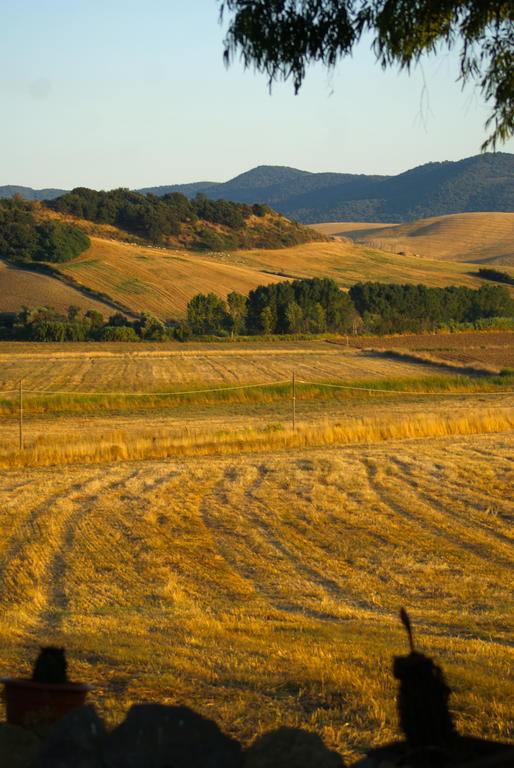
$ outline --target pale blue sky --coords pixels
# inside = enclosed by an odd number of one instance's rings
[[[488,111],[473,86],[460,90],[457,58],[444,52],[410,74],[383,73],[363,44],[351,59],[341,62],[332,74],[318,67],[311,69],[299,95],[294,97],[291,84],[277,84],[269,94],[266,77],[246,71],[236,62],[227,70],[222,63],[223,29],[218,22],[218,2],[211,0],[3,0],[0,15],[0,96],[3,109],[0,132],[3,154],[0,183],[44,187],[88,186],[93,188],[138,187],[205,180],[224,181],[259,164],[287,165],[310,171],[395,174],[425,162],[458,159],[479,153]],[[499,147],[499,151],[514,152],[514,140]]]

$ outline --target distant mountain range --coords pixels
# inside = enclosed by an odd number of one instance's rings
[[[259,166],[224,183],[205,182],[144,188],[136,191],[161,195],[171,192],[180,192],[191,198],[200,192],[211,198],[250,203],[266,203],[287,217],[306,223],[334,221],[403,222],[448,214],[485,211],[514,212],[514,155],[507,153],[486,153],[454,162],[450,161],[425,164],[395,176],[363,175],[335,173],[312,173],[283,166]],[[64,190],[34,190],[24,187],[0,187],[0,196],[9,196],[17,192],[28,199],[51,199],[62,194]]]

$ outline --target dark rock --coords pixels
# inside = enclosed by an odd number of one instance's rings
[[[13,725],[5,723],[0,723],[0,766],[7,768],[27,768],[31,765],[36,754],[40,746],[40,741],[36,735],[29,730],[20,726]]]
[[[112,731],[107,737],[103,755],[106,768],[238,768],[242,764],[240,743],[223,734],[214,722],[185,707],[157,705],[136,705],[131,708],[124,722]]]
[[[247,751],[245,755],[244,768],[344,768],[343,760],[339,754],[328,749],[318,735],[301,729],[282,727],[258,737]]]
[[[96,768],[102,766],[101,757],[102,744],[106,736],[105,726],[92,705],[84,705],[73,710],[54,725],[37,756],[31,768]]]
[[[394,742],[376,747],[368,751],[368,758],[374,760],[379,768],[386,766],[393,768],[397,766],[413,768],[511,768],[514,764],[514,746],[507,743],[497,742],[471,737],[463,737],[457,736],[450,750],[443,750],[433,747],[412,749],[407,742]]]

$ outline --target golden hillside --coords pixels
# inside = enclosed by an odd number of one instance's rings
[[[344,223],[332,223],[311,225],[320,232],[328,235],[349,237],[357,243],[397,253],[401,251],[412,255],[416,254],[424,258],[473,263],[514,266],[514,213],[480,213],[455,214],[395,225]]]
[[[0,261],[0,312],[18,312],[24,305],[29,307],[42,306],[51,306],[60,312],[66,312],[70,305],[77,305],[86,310],[92,309],[100,312],[104,315],[115,310],[112,307],[102,301],[87,297],[73,286],[65,284],[50,276],[20,269]]]
[[[343,288],[348,288],[356,282],[369,280],[387,282],[425,284],[429,286],[464,285],[477,289],[484,282],[472,276],[477,266],[457,260],[444,260],[439,251],[433,258],[414,256],[404,244],[370,234],[375,244],[390,248],[389,252],[373,247],[357,244],[346,238],[323,242],[313,242],[282,249],[262,249],[201,253],[179,249],[160,248],[119,240],[124,235],[118,230],[94,225],[94,230],[89,229],[92,246],[74,261],[54,265],[68,285],[50,277],[8,268],[2,264],[2,290],[0,294],[0,311],[15,311],[25,305],[34,306],[51,305],[62,311],[70,304],[97,309],[107,316],[119,306],[134,314],[147,311],[164,320],[184,317],[187,304],[196,293],[214,292],[224,297],[231,291],[247,293],[258,285],[289,279],[320,277],[331,277]],[[349,225],[340,224],[318,225],[328,231],[347,226],[346,235],[365,240],[364,229],[352,231],[355,226],[368,226],[354,223]],[[444,217],[424,224],[435,232],[448,220],[460,219],[464,217]],[[435,235],[418,236],[411,235],[410,240],[420,244],[427,238],[435,242]],[[451,236],[440,234],[441,247],[451,248]],[[96,302],[80,292],[80,288],[95,292],[100,300]],[[387,228],[390,232],[414,229],[414,224]],[[514,214],[497,214],[514,224]],[[479,217],[483,214],[468,214]]]
[[[231,290],[245,293],[259,285],[291,278],[324,276],[333,278],[343,289],[361,280],[424,283],[431,286],[458,284],[479,287],[483,282],[469,275],[469,265],[457,263],[452,264],[387,253],[343,242],[309,243],[279,250],[250,250],[202,255],[185,251],[175,251],[122,243],[117,241],[92,238],[92,247],[72,262],[58,266],[60,271],[88,288],[105,293],[134,312],[149,311],[161,318],[183,318],[188,301],[197,293],[212,291],[225,297]]]
[[[341,237],[345,236],[349,233],[360,230],[369,230],[377,228],[382,229],[385,227],[383,222],[374,223],[370,222],[326,222],[306,225],[327,236],[337,236]]]

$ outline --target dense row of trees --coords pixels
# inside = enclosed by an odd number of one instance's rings
[[[163,341],[173,339],[183,341],[200,336],[342,333],[384,333],[421,332],[461,326],[466,323],[480,327],[489,318],[514,318],[514,302],[505,286],[485,285],[476,291],[465,287],[429,288],[423,285],[405,285],[374,283],[357,283],[347,293],[340,290],[334,281],[326,278],[315,278],[260,286],[245,296],[236,292],[229,293],[226,301],[214,293],[196,294],[187,305],[187,320],[181,323],[171,320],[165,324],[147,312],[132,321],[119,311],[106,319],[96,310],[83,311],[77,306],[70,306],[64,315],[50,307],[25,308],[19,313],[0,313],[0,339],[12,339],[42,341]]]
[[[348,295],[338,289],[334,281],[326,278],[309,279],[259,286],[246,297],[235,292],[228,294],[227,303],[214,294],[198,294],[189,302],[187,310],[187,323],[193,334],[242,334],[285,334],[343,332],[351,326],[355,309]]]
[[[0,257],[14,263],[21,263],[35,261],[63,262],[73,259],[90,246],[90,240],[84,232],[73,225],[58,221],[49,220],[38,223],[34,216],[33,204],[16,196],[12,198],[0,199]]]
[[[472,323],[485,318],[514,316],[514,303],[506,287],[486,285],[477,290],[456,286],[444,288],[429,288],[423,285],[405,285],[374,283],[359,283],[353,286],[348,293],[341,291],[333,280],[315,278],[259,286],[246,297],[236,293],[230,293],[225,302],[215,294],[198,294],[188,303],[187,326],[193,335],[260,334],[302,334],[332,332],[339,333],[358,330],[362,333],[388,333],[419,332],[466,323]]]
[[[451,286],[443,288],[432,288],[422,285],[403,285],[366,282],[354,285],[350,289],[349,294],[366,330],[372,333],[394,333],[427,331],[460,323],[473,323],[482,318],[499,317],[512,317],[514,313],[514,303],[506,287],[493,285],[485,285],[476,290],[461,286]]]

